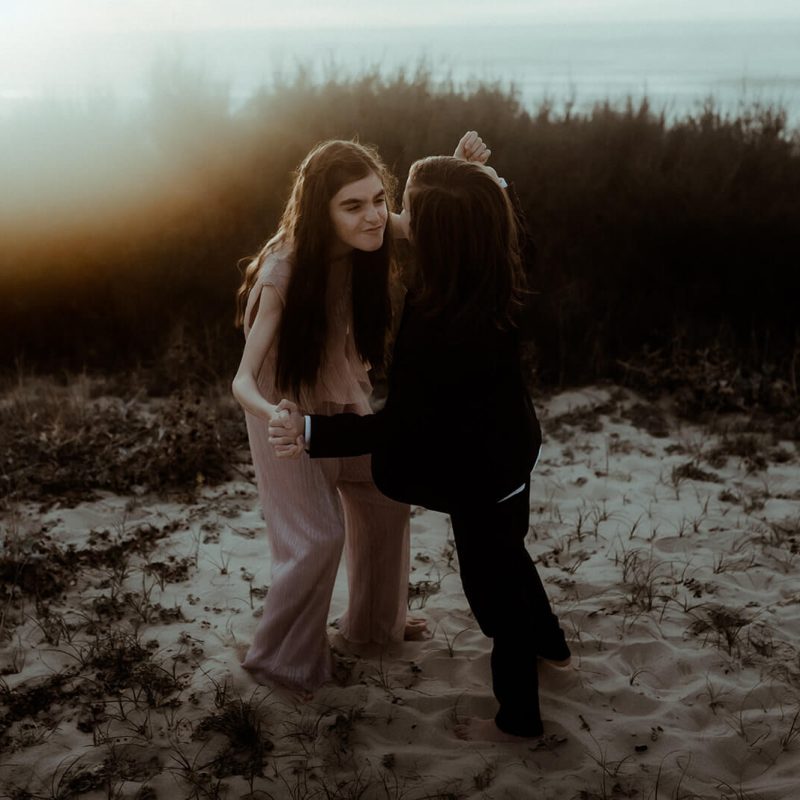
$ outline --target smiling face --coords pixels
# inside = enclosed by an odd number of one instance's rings
[[[344,185],[330,201],[329,210],[335,233],[334,255],[342,255],[354,249],[370,252],[378,250],[382,246],[388,215],[385,190],[380,178],[374,173],[370,173],[367,177]]]

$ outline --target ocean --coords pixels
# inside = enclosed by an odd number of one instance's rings
[[[466,88],[480,81],[514,87],[523,103],[533,109],[546,98],[558,108],[569,101],[579,110],[606,99],[616,103],[648,97],[653,107],[671,117],[695,111],[711,96],[722,110],[734,113],[745,103],[779,104],[786,108],[792,124],[800,124],[800,20],[743,22],[550,23],[524,26],[368,29],[217,30],[204,32],[115,34],[60,41],[43,57],[22,67],[0,57],[0,109],[9,110],[37,94],[76,96],[108,92],[126,104],[145,96],[155,63],[174,60],[228,86],[232,104],[240,104],[277,75],[291,76],[300,65],[318,79],[377,70],[390,76],[400,70],[410,73],[423,66],[435,80],[449,80]]]

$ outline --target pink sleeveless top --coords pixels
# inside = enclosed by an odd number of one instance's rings
[[[367,373],[368,365],[361,361],[355,347],[352,317],[352,290],[348,274],[345,291],[329,283],[327,300],[328,306],[328,332],[325,353],[316,385],[310,391],[306,390],[300,398],[289,397],[299,404],[302,410],[311,413],[325,413],[331,404],[365,406],[372,388]],[[292,266],[288,249],[279,247],[265,256],[256,282],[250,292],[245,313],[245,337],[249,334],[250,322],[264,286],[273,286],[284,307]],[[259,390],[268,401],[276,404],[283,396],[275,389],[275,376],[277,349],[277,340],[264,358],[258,377]]]

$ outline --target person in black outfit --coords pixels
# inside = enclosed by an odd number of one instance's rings
[[[450,514],[465,595],[483,633],[493,639],[491,662],[493,691],[500,705],[494,720],[473,719],[455,731],[462,738],[500,740],[540,736],[543,732],[538,695],[537,658],[543,658],[563,667],[569,663],[570,651],[524,541],[529,528],[529,486],[541,442],[540,428],[522,374],[518,336],[513,319],[524,295],[516,216],[502,181],[491,167],[439,155],[416,162],[410,170],[401,218],[415,255],[416,276],[408,295],[392,352],[385,408],[372,415],[302,416],[295,405],[282,400],[283,415],[272,418],[269,440],[280,454],[297,455],[303,444],[311,458],[372,454],[372,474],[378,489],[391,498]]]

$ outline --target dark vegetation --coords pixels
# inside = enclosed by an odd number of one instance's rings
[[[95,498],[99,489],[127,494],[183,492],[225,480],[237,468],[247,444],[242,412],[228,392],[220,396],[220,391],[183,391],[143,403],[143,392],[134,379],[112,382],[82,377],[63,387],[46,380],[24,380],[6,391],[5,399],[0,399],[0,507],[18,498],[34,499],[47,504],[68,499],[74,502]]]
[[[751,373],[769,364],[771,379],[786,381],[795,396],[798,346],[796,300],[800,286],[800,154],[797,134],[787,130],[785,112],[771,107],[743,109],[737,118],[720,114],[710,102],[692,115],[669,122],[644,101],[619,108],[601,104],[585,114],[547,104],[528,112],[510,89],[482,85],[464,90],[435,83],[424,73],[383,78],[375,74],[314,84],[304,72],[264,89],[233,111],[226,89],[178,65],[155,69],[146,107],[129,120],[105,97],[74,105],[43,104],[0,122],[4,172],[9,179],[0,208],[1,365],[19,360],[41,369],[83,368],[117,370],[158,360],[177,340],[198,351],[193,368],[207,377],[231,375],[241,346],[231,323],[238,259],[254,252],[274,228],[295,166],[314,142],[331,137],[353,137],[376,144],[401,181],[415,157],[451,151],[462,131],[476,127],[491,145],[497,170],[515,181],[536,246],[528,265],[535,290],[523,331],[535,344],[538,375],[545,383],[573,383],[621,375],[620,362],[660,354],[659,373],[699,350],[717,346],[735,368]]]

